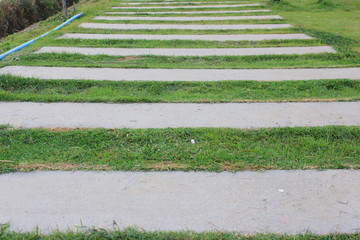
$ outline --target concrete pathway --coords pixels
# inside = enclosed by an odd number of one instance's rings
[[[207,14],[226,13],[245,13],[264,12],[270,12],[270,10],[265,9],[262,9],[258,10],[243,10],[225,11],[199,11],[181,12],[105,12],[105,14],[114,14],[112,15],[121,14],[162,14]]]
[[[172,56],[238,56],[259,55],[263,55],[302,54],[329,53],[337,53],[332,47],[326,46],[320,46],[316,47],[286,47],[264,48],[190,48],[186,49],[182,48],[164,48],[160,49],[156,48],[89,48],[67,47],[43,47],[34,53],[75,53],[89,55],[99,55],[101,54],[115,56],[151,55]]]
[[[15,173],[0,175],[0,223],[10,222],[11,226],[10,230],[21,231],[33,231],[37,225],[42,234],[57,229],[62,231],[73,230],[81,226],[107,228],[111,230],[115,227],[123,228],[131,226],[150,231],[158,230],[167,231],[192,230],[197,231],[238,231],[244,233],[268,233],[293,234],[309,232],[318,234],[341,233],[356,233],[360,227],[360,171],[344,170],[329,170],[325,171],[279,171],[223,173],[185,172],[50,172]],[[113,226],[114,220],[118,226]]]
[[[157,35],[153,34],[149,35],[141,34],[94,34],[72,33],[66,33],[56,39],[93,39],[100,40],[107,39],[130,40],[128,39],[137,40],[188,40],[211,41],[252,41],[275,40],[299,40],[314,39],[306,34],[250,34],[228,35],[213,35],[209,34],[199,35]]]
[[[208,5],[190,6],[150,6],[146,7],[142,6],[134,7],[112,7],[112,9],[167,9],[189,8],[226,8],[245,7],[260,6],[260,4],[256,3],[254,4],[246,4],[228,5]]]
[[[275,19],[282,19],[282,17],[278,15],[259,15],[255,16],[230,16],[208,17],[205,16],[201,17],[130,17],[124,16],[126,17],[116,16],[98,16],[92,19],[97,20],[118,21],[138,20],[159,21],[159,20],[164,21],[211,21],[232,20],[254,20]]]
[[[243,80],[266,81],[308,80],[333,79],[347,79],[360,80],[360,68],[338,68],[306,69],[156,69],[100,68],[47,67],[25,66],[8,66],[0,69],[0,74],[10,74],[16,76],[31,77],[43,79],[67,79],[90,80],[131,81],[219,81],[230,80],[239,81]]]
[[[149,128],[210,127],[249,128],[284,127],[307,126],[323,126],[336,125],[343,126],[360,125],[360,102],[328,102],[306,103],[229,103],[215,104],[167,103],[147,104],[112,104],[90,103],[42,103],[20,102],[0,102],[0,124],[9,124],[17,128],[133,128]]]
[[[293,26],[289,24],[241,24],[211,25],[205,24],[198,25],[190,24],[192,25],[170,24],[121,24],[99,23],[83,23],[78,26],[83,28],[100,29],[180,29],[203,30],[229,30],[229,29],[233,30],[256,29],[273,29],[290,28]]]

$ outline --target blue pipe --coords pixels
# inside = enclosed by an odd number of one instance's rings
[[[62,24],[46,33],[38,37],[27,42],[12,49],[0,55],[0,61],[8,55],[15,52],[20,50],[28,46],[33,43],[40,38],[41,38],[47,35],[53,31],[58,30],[69,23],[76,19],[80,17],[83,13],[79,13],[66,21]]]

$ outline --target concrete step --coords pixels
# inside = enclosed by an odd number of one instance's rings
[[[14,173],[0,175],[0,204],[2,208],[0,218],[0,222],[10,222],[10,230],[25,232],[38,230],[42,233],[48,233],[55,230],[66,231],[70,230],[79,231],[78,226],[112,229],[117,228],[135,227],[149,231],[178,231],[182,230],[240,232],[244,234],[264,233],[297,234],[310,232],[316,234],[345,233],[356,233],[360,225],[360,192],[358,188],[360,184],[360,170],[301,171],[275,171],[253,172],[244,171],[235,173],[183,172],[48,172]]]
[[[306,34],[250,34],[228,35],[212,35],[208,34],[200,35],[159,35],[151,34],[153,35],[137,34],[93,34],[71,33],[66,33],[56,39],[92,39],[101,40],[105,39],[122,40],[130,40],[128,39],[137,40],[185,40],[208,41],[253,41],[276,40],[299,40],[314,39]]]
[[[78,26],[83,28],[98,29],[154,29],[179,29],[202,30],[233,30],[256,29],[275,29],[290,28],[293,26],[289,24],[245,24],[239,25],[241,24],[213,25],[198,25],[190,24],[192,25],[169,24],[121,24],[99,23],[83,23]]]
[[[122,2],[118,4],[123,5],[139,5],[143,4],[150,5],[160,5],[177,4],[192,4],[190,5],[197,4],[222,4],[227,3],[232,4],[245,3],[249,3],[249,1],[231,1],[213,2],[181,2],[177,1],[179,2],[135,2],[137,3],[130,2],[132,3],[126,2],[128,3]]]
[[[282,19],[282,17],[278,15],[258,15],[256,16],[230,16],[208,17],[205,16],[201,17],[131,17],[123,16],[125,17],[115,16],[98,16],[92,19],[95,20],[119,21],[139,20],[156,21],[211,21],[232,20],[256,20],[277,19]]]
[[[225,11],[194,11],[172,12],[105,12],[106,14],[110,14],[114,15],[119,14],[126,14],[130,15],[139,14],[162,14],[207,14],[226,13],[246,13],[265,12],[270,12],[270,10],[265,9],[261,9],[259,10],[243,10]]]
[[[244,7],[248,7],[259,6],[262,4],[256,3],[252,4],[247,4],[221,5],[207,5],[189,6],[140,6],[134,7],[136,6],[122,7],[112,7],[112,9],[154,9],[169,9],[174,8],[172,9],[179,8],[185,9],[196,8],[227,8]]]
[[[360,126],[360,102],[327,102],[305,103],[231,103],[209,104],[175,103],[113,104],[91,103],[43,103],[21,102],[0,102],[0,124],[9,124],[17,128],[143,128],[177,128],[188,127],[195,128],[200,127],[253,128],[282,127],[321,126],[337,125],[342,126]]]
[[[257,81],[276,81],[299,80],[341,79],[347,79],[360,80],[360,68],[347,68],[293,69],[151,69],[109,68],[54,67],[20,66],[8,66],[0,69],[0,74],[10,74],[16,76],[31,77],[43,79],[68,79],[91,80],[129,81],[223,81],[227,80],[232,81],[252,80]]]
[[[31,77],[43,79],[68,79],[91,80],[129,81],[220,81],[231,80],[235,81],[239,80],[272,81],[303,80],[338,79],[349,79],[360,80],[360,68],[343,68],[299,69],[141,69],[101,68],[47,67],[25,66],[8,66],[0,69],[0,74],[11,74],[15,76]]]

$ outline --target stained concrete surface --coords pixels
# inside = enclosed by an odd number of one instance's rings
[[[282,17],[278,15],[259,15],[255,16],[228,16],[208,17],[204,16],[192,17],[155,17],[151,16],[149,17],[133,17],[123,16],[125,17],[117,16],[98,16],[93,18],[93,20],[97,20],[118,21],[141,20],[154,21],[211,21],[232,20],[255,20],[276,19],[282,19]]]
[[[74,53],[88,55],[99,55],[101,54],[115,56],[159,55],[164,56],[237,56],[260,55],[265,55],[300,54],[333,53],[337,53],[331,46],[319,46],[315,47],[286,47],[264,48],[216,48],[218,49],[208,48],[203,49],[199,48],[167,48],[163,49],[155,48],[90,48],[68,47],[43,47],[34,53]]]
[[[285,233],[290,234],[312,232],[317,234],[340,233],[353,233],[360,230],[360,170],[329,170],[325,171],[279,171],[223,173],[193,172],[42,172],[0,174],[0,223],[10,222],[10,230],[21,231],[33,231],[37,225],[43,234],[56,229],[63,231],[70,229],[75,230],[82,225],[113,229],[115,220],[119,229],[131,226],[150,231],[158,230],[169,231],[187,230],[202,231],[238,231],[244,233]]]
[[[306,39],[314,39],[306,34],[250,34],[228,35],[212,35],[208,34],[204,35],[160,35],[130,34],[93,34],[71,33],[66,33],[56,39],[96,39],[100,40],[105,39],[118,39],[151,40],[189,40],[212,41],[252,41],[275,40],[283,40]]]
[[[293,26],[289,24],[241,24],[211,25],[197,25],[193,24],[189,25],[171,24],[122,24],[100,23],[83,23],[78,26],[83,28],[102,29],[180,29],[203,30],[226,30],[230,29],[234,30],[253,29],[273,29],[290,28]]]
[[[0,124],[9,124],[17,128],[21,127],[26,128],[98,128],[154,128],[205,127],[253,128],[272,127],[320,126],[336,125],[343,126],[360,125],[360,102],[328,102],[306,103],[234,103],[212,104],[174,103],[114,104],[92,103],[43,103],[21,102],[0,102]]]
[[[188,8],[226,8],[243,7],[260,6],[260,4],[256,3],[254,4],[247,4],[221,5],[208,5],[190,6],[147,6],[149,7],[140,6],[134,7],[136,6],[130,7],[112,7],[112,9],[172,9],[170,8],[176,9],[174,8],[178,9],[183,8],[181,9]]]
[[[132,14],[130,15],[137,14],[207,14],[212,13],[210,14],[223,13],[244,13],[263,12],[270,12],[270,10],[265,9],[261,9],[259,10],[242,10],[224,11],[196,11],[184,12],[186,11],[178,12],[173,12],[175,11],[169,12],[104,12],[107,14],[115,14],[113,15],[120,14]]]
[[[234,80],[277,81],[300,80],[338,79],[351,79],[356,80],[360,79],[360,68],[344,68],[300,69],[138,69],[116,68],[101,68],[47,67],[25,66],[7,66],[0,69],[0,74],[10,74],[16,76],[40,78],[41,79],[80,79],[87,80],[136,81],[215,81]]]

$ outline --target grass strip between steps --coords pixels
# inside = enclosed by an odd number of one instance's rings
[[[155,56],[151,55],[133,56],[118,56],[96,55],[68,54],[66,53],[43,53],[24,56],[16,61],[13,61],[11,65],[30,66],[46,66],[69,67],[116,68],[155,68],[178,69],[260,69],[283,68],[314,68],[349,67],[356,67],[360,66],[360,55],[356,57],[339,54],[327,53],[299,55],[271,55],[249,56],[205,56],[201,57],[193,56]]]
[[[240,34],[298,34],[299,30],[292,28],[287,28],[265,29],[218,29],[202,30],[180,29],[109,29],[93,28],[95,29],[79,27],[67,32],[68,33],[77,33],[100,34],[135,34],[158,35],[201,35],[212,34],[216,35],[219,34],[223,35]],[[204,41],[199,41],[199,47],[202,47],[201,44]],[[284,42],[290,40],[277,40]],[[314,39],[310,42],[316,42]],[[298,46],[297,43],[293,45]],[[303,40],[304,42],[307,40]]]
[[[280,169],[360,169],[360,127],[313,127],[283,128],[244,130],[223,128],[136,129],[14,129],[4,125],[0,131],[0,173],[19,171],[44,170],[122,170],[137,171],[172,170],[195,171],[226,171],[249,170]],[[195,144],[190,141],[194,138]]]
[[[240,102],[288,102],[295,101],[299,102],[320,101],[353,101],[360,100],[360,81],[354,80],[330,80],[296,81],[263,82],[249,81],[198,82],[132,82],[122,81],[118,82],[108,81],[59,80],[41,80],[29,78],[15,77],[8,75],[0,75],[0,101],[21,101],[44,102],[91,102],[114,103],[213,103]]]
[[[240,233],[232,232],[206,232],[198,233],[190,231],[170,232],[159,232],[161,231],[151,232],[144,231],[134,228],[128,228],[121,230],[109,231],[105,229],[98,229],[94,228],[82,230],[77,232],[66,232],[68,233],[55,232],[51,234],[44,235],[37,232],[27,233],[17,233],[6,230],[6,227],[0,227],[0,238],[4,240],[31,240],[35,239],[44,240],[69,239],[98,240],[117,239],[136,240],[140,239],[145,240],[173,240],[177,239],[190,240],[213,240],[217,239],[226,240],[355,240],[360,238],[360,234],[342,234],[316,235],[308,233],[296,235],[264,234],[258,234],[244,235]]]

